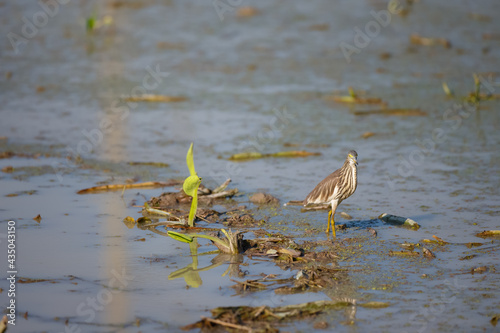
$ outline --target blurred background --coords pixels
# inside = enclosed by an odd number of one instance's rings
[[[383,212],[413,218],[423,227],[417,232],[394,230],[380,223],[379,238],[384,242],[418,241],[436,234],[454,244],[477,242],[476,232],[498,228],[500,169],[499,73],[500,63],[499,1],[361,1],[251,1],[241,0],[179,1],[40,1],[0,1],[0,24],[3,37],[0,50],[0,232],[4,233],[8,219],[17,221],[19,276],[48,281],[18,285],[18,316],[20,331],[68,331],[104,331],[175,330],[198,319],[214,306],[249,304],[288,304],[328,298],[325,294],[231,297],[230,280],[221,276],[226,266],[204,272],[202,285],[188,290],[183,279],[167,280],[167,274],[192,262],[188,248],[166,238],[137,229],[129,230],[120,222],[126,215],[137,216],[135,205],[161,193],[161,189],[79,196],[77,190],[101,184],[186,178],[185,153],[193,141],[196,169],[206,186],[213,188],[229,177],[242,194],[236,200],[246,204],[250,193],[265,190],[284,202],[303,199],[322,178],[341,166],[349,149],[359,152],[358,191],[338,209],[347,211],[355,221],[373,221]],[[378,288],[371,297],[387,299],[393,306],[375,313],[368,309],[357,311],[358,321],[353,327],[337,323],[334,314],[331,325],[343,331],[397,329],[419,330],[423,324],[411,322],[412,308],[425,307],[433,302],[442,282],[475,267],[498,264],[498,240],[492,247],[470,261],[457,261],[468,248],[452,247],[433,263],[420,263],[415,273],[405,261],[394,265],[407,273],[408,284],[385,294]],[[490,319],[498,310],[499,278],[490,273],[479,283],[469,274],[446,309],[422,320],[430,331],[464,328],[491,329]],[[306,221],[319,230],[313,240],[322,240],[326,212],[299,213],[299,209],[278,208],[278,215],[261,211],[270,228],[286,225],[295,231],[297,221]],[[273,153],[291,150],[320,153],[306,158],[268,158],[236,163],[227,158],[241,152]],[[125,268],[130,277],[116,287],[128,291],[111,293],[109,286]],[[129,162],[153,162],[169,164],[165,168],[130,166]],[[366,228],[351,228],[339,237],[366,235]],[[6,282],[1,283],[2,306],[7,303]],[[426,272],[434,278],[422,285],[421,272]],[[265,271],[284,273],[269,263]],[[394,278],[389,272],[377,288]],[[369,265],[369,258],[359,258],[358,265]],[[311,329],[311,323],[303,323],[296,329]],[[475,290],[486,283],[482,298]],[[94,308],[88,298],[101,299]],[[154,101],[135,100],[146,95]],[[209,266],[211,257],[199,262]],[[456,318],[466,311],[468,318]],[[390,264],[379,269],[392,270]],[[32,220],[40,213],[41,221]]]

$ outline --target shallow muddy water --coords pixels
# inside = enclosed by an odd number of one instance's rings
[[[500,313],[499,238],[477,238],[480,231],[500,229],[500,115],[499,111],[500,25],[495,15],[500,9],[497,1],[426,2],[400,3],[404,14],[386,14],[388,24],[380,24],[372,13],[388,10],[385,1],[240,1],[216,1],[197,2],[175,1],[101,1],[71,2],[44,9],[35,1],[0,2],[0,24],[4,37],[0,55],[0,267],[0,304],[6,314],[9,301],[7,246],[8,220],[16,221],[16,326],[8,326],[8,332],[122,332],[181,331],[181,327],[211,316],[210,309],[222,306],[280,306],[323,300],[389,303],[385,308],[348,307],[340,310],[328,310],[308,319],[282,322],[275,327],[283,331],[311,331],[319,323],[340,332],[392,332],[495,331],[491,319]],[[230,188],[239,188],[238,195],[212,207],[223,212],[228,206],[245,205],[263,225],[241,229],[249,239],[258,228],[292,237],[298,245],[313,241],[338,250],[338,258],[329,265],[347,271],[335,286],[312,292],[281,294],[270,289],[239,293],[232,288],[236,281],[262,278],[262,274],[284,279],[296,276],[298,269],[282,269],[269,257],[226,258],[211,252],[215,247],[200,239],[199,256],[192,256],[189,245],[137,227],[129,229],[122,221],[127,215],[137,219],[144,201],[176,188],[140,189],[80,195],[76,191],[101,184],[121,184],[127,181],[158,181],[187,178],[186,151],[193,141],[196,170],[210,189],[231,178]],[[324,233],[327,211],[300,212],[299,206],[283,207],[284,202],[303,199],[322,178],[341,166],[350,148],[359,152],[358,189],[337,211],[336,224],[346,224],[334,241]],[[362,97],[382,98],[388,109],[420,109],[426,116],[360,115],[356,112],[380,110],[382,105],[336,103],[331,95],[348,95],[349,86]],[[272,153],[286,150],[305,150],[322,154],[303,158],[270,158],[241,162],[228,161],[230,155],[245,151]],[[124,97],[143,93],[186,97],[185,101],[170,103],[124,102]],[[437,258],[391,255],[404,242],[425,244]],[[389,225],[377,218],[382,212],[412,218],[422,227],[417,231]],[[258,207],[248,201],[251,193],[264,191],[280,199],[279,207]],[[464,100],[474,89],[473,73],[480,79],[483,98],[477,107]],[[163,162],[167,167],[131,165],[127,162]],[[241,8],[251,4],[258,12],[246,17]],[[422,243],[436,235],[449,244]],[[347,59],[341,48],[347,44],[356,49]],[[88,18],[95,17],[95,29],[86,32]],[[409,42],[412,33],[431,40],[419,39],[421,44]],[[453,98],[443,92],[443,81],[453,90]],[[376,239],[366,230],[371,227],[379,233]],[[371,36],[359,37],[358,28]],[[29,29],[34,17],[39,25]],[[339,216],[346,211],[353,219]]]

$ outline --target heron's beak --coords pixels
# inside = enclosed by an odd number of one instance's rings
[[[350,156],[351,160],[355,162],[354,163],[357,167],[358,165],[358,163],[356,157],[355,157],[351,155]]]

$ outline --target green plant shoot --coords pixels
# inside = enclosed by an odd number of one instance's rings
[[[95,15],[91,15],[93,16],[88,17],[86,23],[86,28],[87,32],[92,32],[94,29],[96,25],[96,19]]]
[[[190,227],[194,226],[194,221],[197,209],[197,191],[202,179],[198,176],[195,170],[193,156],[193,142],[191,144],[186,157],[186,161],[190,174],[190,176],[186,178],[183,184],[183,189],[185,193],[193,198],[189,215],[188,223]]]
[[[189,236],[190,235],[182,234],[177,232],[171,231],[167,231],[167,234],[174,239],[182,242],[189,243],[193,242],[193,237]]]
[[[193,155],[193,143],[191,143],[191,144],[186,157],[186,162],[191,176],[197,175],[196,171],[195,170]]]

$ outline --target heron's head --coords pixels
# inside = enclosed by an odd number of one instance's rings
[[[350,164],[350,165],[357,166],[358,164],[357,159],[358,155],[356,151],[352,150],[348,152],[348,154],[347,158]]]

